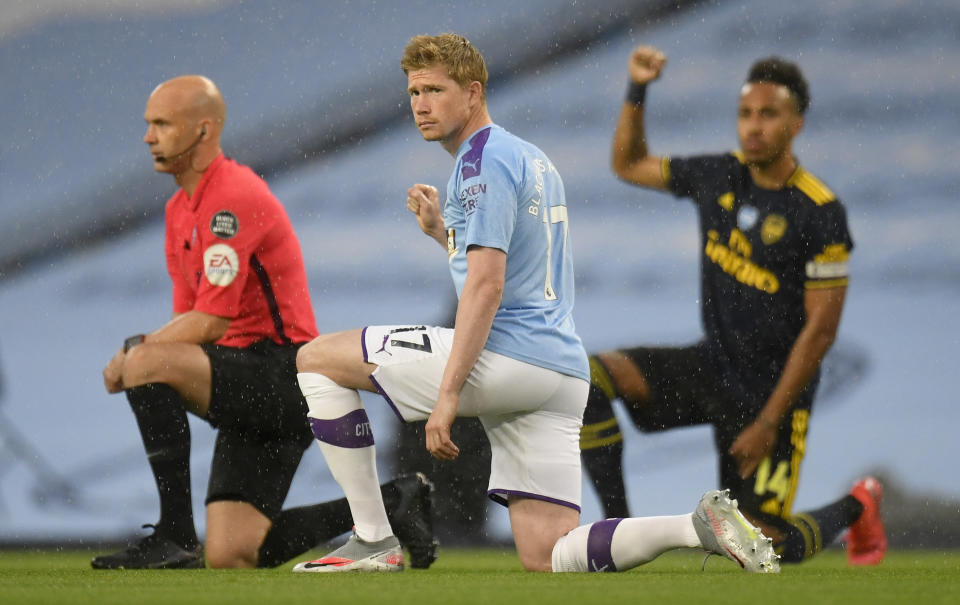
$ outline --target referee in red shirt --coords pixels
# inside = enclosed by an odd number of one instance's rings
[[[203,76],[182,76],[160,84],[146,101],[144,142],[149,146],[156,171],[173,175],[180,188],[166,204],[166,260],[173,287],[173,319],[152,333],[130,336],[102,372],[108,393],[125,392],[135,415],[160,496],[160,519],[153,534],[120,552],[92,559],[94,569],[204,567],[204,550],[196,535],[192,511],[189,468],[190,434],[186,411],[190,411],[218,429],[206,501],[207,519],[206,558],[211,567],[274,566],[350,529],[351,515],[345,500],[281,511],[282,505],[305,448],[313,441],[296,375],[297,348],[318,335],[309,294],[301,249],[285,210],[262,179],[249,168],[224,157],[219,145],[227,109],[216,84]],[[435,559],[435,547],[429,521],[430,485],[422,475],[410,475],[384,485],[384,496],[391,501],[397,533],[405,533],[413,566],[426,567]]]

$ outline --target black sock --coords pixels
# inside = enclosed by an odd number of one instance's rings
[[[581,431],[581,453],[585,469],[601,501],[605,518],[628,517],[629,512],[626,498],[622,467],[622,436],[611,403],[611,397],[595,384],[591,384],[584,416],[584,425]],[[591,366],[596,365],[591,357]]]
[[[259,551],[258,567],[275,567],[309,550],[350,530],[352,526],[352,517],[347,500],[342,498],[338,500],[283,510],[275,520]],[[392,480],[380,487],[389,519],[401,497]]]
[[[190,449],[190,432],[185,410],[176,391],[166,384],[153,383],[125,390],[128,400],[136,418],[150,466],[157,484],[160,502],[160,518],[156,530],[188,550],[194,548],[199,544],[194,525],[192,506],[189,463]]]
[[[400,493],[395,485],[396,479],[395,479],[381,485],[381,493],[388,518],[392,525],[393,514],[400,501]]]
[[[338,500],[283,510],[274,521],[259,550],[258,567],[275,567],[309,550],[350,530],[352,523],[352,517],[347,500],[342,498]]]
[[[853,496],[848,495],[833,503],[816,510],[796,514],[788,521],[791,527],[788,531],[780,553],[784,562],[799,562],[813,556],[825,546],[830,545],[837,536],[859,518],[863,507]]]

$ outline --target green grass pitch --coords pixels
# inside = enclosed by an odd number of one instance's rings
[[[290,564],[271,570],[95,571],[89,568],[90,552],[0,551],[0,603],[13,605],[40,603],[97,604],[153,604],[204,603],[309,605],[376,603],[399,605],[408,603],[554,605],[562,603],[694,603],[702,605],[724,603],[767,604],[772,605],[838,603],[907,603],[912,605],[960,602],[960,551],[890,551],[881,567],[849,568],[841,551],[831,549],[804,565],[786,567],[780,575],[747,575],[725,558],[711,557],[701,572],[702,555],[689,550],[670,553],[645,566],[623,574],[536,574],[523,572],[512,550],[441,550],[441,557],[430,570],[409,570],[401,574],[292,574]]]

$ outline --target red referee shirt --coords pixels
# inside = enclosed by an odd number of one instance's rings
[[[242,348],[267,337],[280,344],[308,342],[318,334],[309,294],[301,249],[284,208],[270,191],[266,183],[249,168],[221,155],[208,167],[191,198],[180,188],[166,204],[166,263],[173,283],[173,307],[175,314],[195,310],[231,319],[229,328],[217,344]]]

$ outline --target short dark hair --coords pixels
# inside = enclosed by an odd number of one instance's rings
[[[758,82],[770,82],[784,86],[792,93],[799,113],[804,114],[811,102],[808,84],[799,68],[796,64],[775,56],[771,56],[757,61],[751,66],[747,79],[747,83]]]

